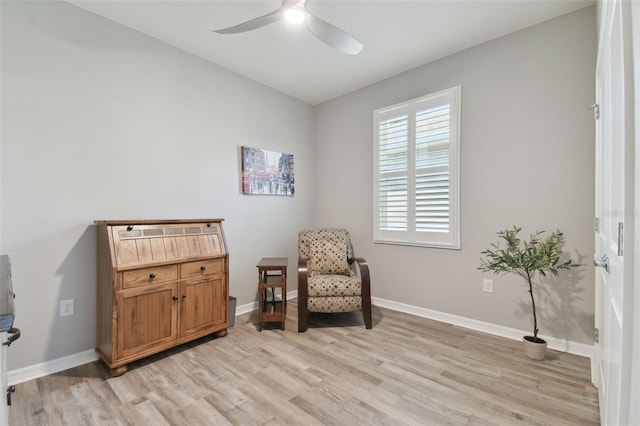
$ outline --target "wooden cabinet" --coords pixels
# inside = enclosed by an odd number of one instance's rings
[[[98,323],[97,352],[114,376],[124,374],[130,362],[212,333],[221,337],[226,335],[229,326],[228,309],[228,254],[221,219],[199,219],[193,220],[96,221],[98,250],[98,283],[97,302]]]

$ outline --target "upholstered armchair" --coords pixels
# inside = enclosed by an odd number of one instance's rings
[[[303,332],[307,330],[307,322],[308,312],[321,312],[326,313],[347,312],[362,310],[366,329],[372,328],[370,280],[368,265],[364,259],[354,257],[353,250],[349,234],[345,229],[331,228],[312,230],[305,230],[300,232],[298,238],[298,331]]]

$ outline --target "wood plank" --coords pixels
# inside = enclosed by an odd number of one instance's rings
[[[220,241],[220,237],[216,234],[211,234],[209,235],[210,241],[210,245],[211,243],[213,253],[217,254],[223,252],[223,250],[221,247]]]
[[[186,238],[188,246],[189,251],[189,255],[192,257],[198,257],[203,255],[198,236],[188,235]]]
[[[152,259],[155,261],[162,261],[168,259],[165,249],[163,238],[150,238],[149,240],[151,251]]]
[[[126,323],[134,327],[137,320],[135,316],[136,310],[138,309],[137,304],[137,297],[125,297],[127,298],[122,298],[123,314]],[[137,346],[135,329],[128,328],[117,334],[122,340],[122,347],[118,348],[119,352],[123,352],[135,347]]]
[[[149,238],[139,238],[135,240],[138,258],[138,263],[149,263],[153,262],[150,240],[149,242]]]
[[[179,258],[179,254],[178,249],[175,237],[163,237],[162,240],[164,245],[164,249],[166,254],[166,258],[171,260]]]
[[[186,236],[181,236],[179,237],[175,237],[178,251],[178,254],[180,258],[186,258],[190,256],[190,251],[188,243],[187,238]]]
[[[153,293],[149,294],[144,294],[135,297],[135,319],[133,322],[133,340],[136,347],[144,345],[150,342],[150,338],[149,333],[151,325],[149,309],[150,305],[150,300],[158,293]]]
[[[128,372],[120,377],[110,377],[107,369],[100,361],[17,385],[10,411],[11,425],[113,424],[204,425],[212,424],[331,425],[373,424],[382,425],[599,425],[597,392],[590,382],[589,359],[552,350],[545,361],[530,361],[523,354],[521,343],[373,306],[374,328],[364,329],[361,313],[310,315],[308,332],[296,333],[296,299],[288,301],[287,331],[267,327],[258,333],[256,311],[238,316],[227,337],[220,339],[209,336],[132,363]],[[193,290],[204,299],[213,294],[208,287],[198,285]],[[157,315],[150,308],[149,319]]]
[[[155,292],[148,295],[148,312],[147,310],[148,319],[147,323],[148,333],[146,343],[153,341],[156,341],[167,336],[163,329],[163,324],[167,324],[167,321],[160,321],[161,318],[170,318],[170,313],[163,308],[163,300],[164,298],[162,293]]]
[[[214,248],[215,247],[211,245],[211,240],[208,235],[205,234],[197,236],[198,239],[202,255],[211,255],[215,254]]]
[[[137,249],[135,240],[119,240],[118,244],[117,253],[117,261],[119,266],[121,266],[139,263]]]

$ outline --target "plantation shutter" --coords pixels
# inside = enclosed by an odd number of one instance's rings
[[[459,248],[459,197],[458,184],[459,108],[460,86],[448,90],[374,112],[374,242]]]
[[[418,112],[416,118],[416,232],[448,232],[450,228],[449,166],[449,144],[450,106],[449,104]]]
[[[408,221],[408,115],[403,115],[380,122],[379,130],[380,134],[379,153],[379,203],[378,207],[379,213],[380,228],[387,231],[407,231]]]

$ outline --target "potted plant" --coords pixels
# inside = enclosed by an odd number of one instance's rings
[[[529,241],[521,240],[518,235],[522,228],[514,226],[512,230],[508,228],[496,234],[504,241],[507,247],[501,248],[498,243],[491,243],[490,247],[481,253],[485,256],[481,260],[481,265],[478,269],[496,274],[507,273],[515,273],[521,276],[526,282],[530,296],[533,319],[533,336],[524,336],[523,340],[526,354],[530,358],[540,360],[544,359],[547,343],[544,339],[538,337],[538,328],[534,290],[534,277],[539,274],[546,277],[548,273],[557,276],[559,270],[580,266],[572,260],[564,260],[562,250],[565,239],[563,233],[558,230],[545,237],[543,230],[530,235]]]

